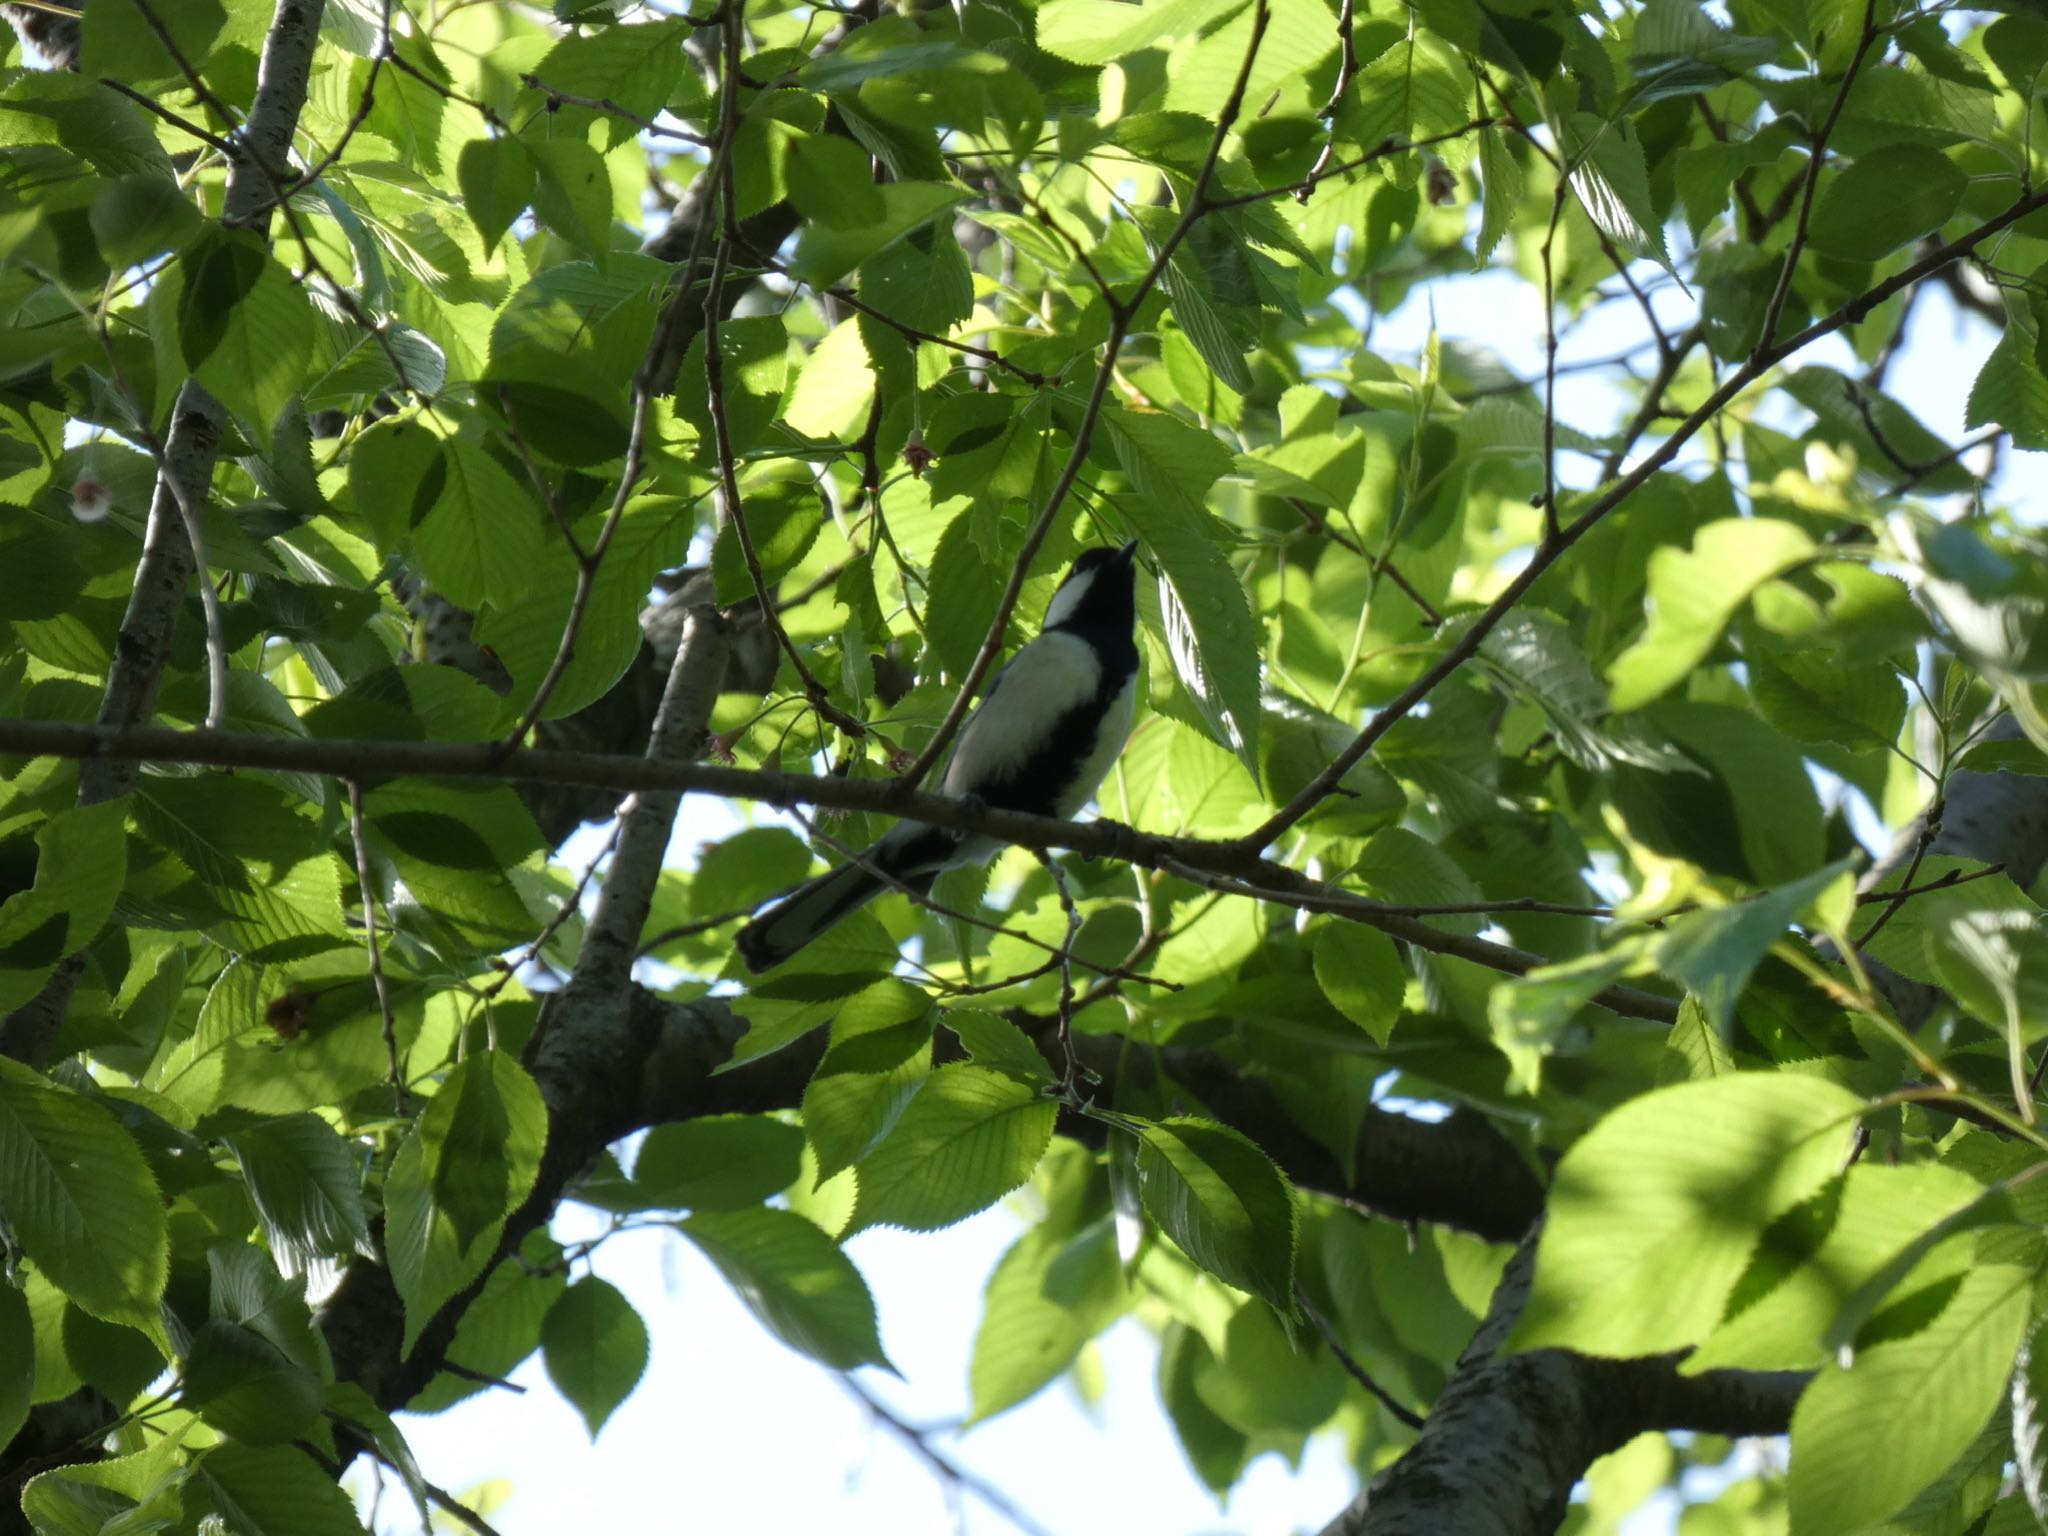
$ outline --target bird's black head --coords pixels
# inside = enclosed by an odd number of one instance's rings
[[[1048,605],[1042,629],[1075,631],[1098,636],[1130,636],[1135,626],[1135,587],[1134,562],[1138,541],[1132,540],[1117,548],[1093,547],[1081,552]]]

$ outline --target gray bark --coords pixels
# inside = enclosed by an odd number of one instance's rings
[[[225,414],[219,402],[195,380],[186,380],[174,404],[140,558],[97,718],[101,725],[119,728],[145,723],[153,716],[158,688],[195,562],[183,508],[199,519],[208,500]],[[230,168],[225,199],[225,220],[265,229],[273,175],[284,165],[306,96],[324,0],[278,0],[260,62],[256,95],[241,138],[245,151]],[[0,1053],[39,1066],[54,1045],[85,965],[81,954],[61,962],[37,996],[0,1020]],[[139,764],[95,759],[82,765],[77,801],[81,807],[120,797],[133,787]]]
[[[1571,1490],[1593,1461],[1645,1431],[1683,1429],[1731,1435],[1783,1433],[1808,1376],[1799,1372],[1708,1371],[1689,1377],[1677,1373],[1678,1355],[1609,1361],[1552,1348],[1504,1357],[1499,1354],[1528,1300],[1540,1222],[1526,1235],[1498,1285],[1489,1312],[1432,1409],[1416,1446],[1376,1478],[1343,1513],[1325,1527],[1323,1536],[1517,1536],[1556,1530],[1564,1519]]]

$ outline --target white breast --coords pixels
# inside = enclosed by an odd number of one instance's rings
[[[941,793],[963,795],[1014,770],[1029,757],[1057,717],[1092,697],[1100,683],[1101,665],[1092,646],[1070,633],[1055,631],[1045,633],[1017,653],[965,725],[941,786]],[[1090,793],[1108,767],[1107,761],[1086,784]],[[1129,705],[1126,701],[1124,731],[1128,730]],[[1114,739],[1121,746],[1121,732]]]

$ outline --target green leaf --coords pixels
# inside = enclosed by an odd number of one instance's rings
[[[1993,1263],[1966,1271],[1955,1293],[1929,1325],[1910,1335],[1858,1352],[1852,1365],[1829,1362],[1802,1394],[1792,1420],[1789,1501],[1795,1528],[1861,1529],[1881,1523],[1944,1471],[1972,1441],[2000,1402],[2026,1327],[2034,1281],[2030,1269]],[[1909,1403],[1913,1412],[1900,1414],[1897,1406]]]
[[[284,1446],[257,1448],[228,1443],[206,1451],[194,1468],[190,1489],[202,1506],[207,1506],[240,1536],[363,1536],[352,1501],[335,1480],[302,1451]]]
[[[1732,618],[1759,585],[1812,557],[1817,548],[1809,535],[1793,524],[1761,518],[1719,520],[1699,528],[1690,551],[1659,547],[1651,556],[1648,569],[1650,615],[1645,634],[1608,666],[1612,707],[1619,712],[1640,708],[1672,689],[1706,658]]]
[[[165,1211],[153,1176],[135,1142],[103,1107],[12,1061],[0,1057],[0,1217],[12,1239],[52,1284],[83,1308],[106,1321],[131,1324],[160,1340],[162,1325],[157,1308],[168,1278],[168,1239]]]
[[[362,1189],[366,1150],[349,1146],[320,1116],[304,1113],[256,1121],[222,1138],[237,1159],[271,1251],[287,1274],[301,1274],[317,1259],[356,1253],[373,1256]]]
[[[482,238],[486,254],[495,250],[500,239],[535,197],[536,175],[534,162],[520,141],[509,138],[479,138],[465,143],[458,162],[457,177],[465,209]]]
[[[203,69],[227,18],[219,0],[149,0],[146,12],[138,0],[109,0],[104,22],[82,29],[82,52],[79,67],[88,77],[113,81],[142,90],[186,87],[186,69]],[[160,37],[159,29],[168,33],[178,52],[175,59]]]
[[[1715,909],[1684,913],[1672,918],[1648,948],[1662,970],[1685,985],[1725,1037],[1732,1027],[1738,997],[1767,950],[1785,935],[1794,917],[1829,885],[1860,862],[1861,854],[1847,857],[1812,874],[1746,901]]]
[[[391,1273],[405,1307],[404,1347],[408,1352],[434,1314],[478,1274],[493,1255],[506,1215],[524,1199],[537,1173],[547,1130],[545,1107],[532,1081],[514,1060],[500,1052],[482,1052],[458,1066],[424,1110],[397,1153],[385,1181],[385,1246]],[[444,1201],[461,1211],[459,1220]]]
[[[2048,1431],[2048,1350],[2043,1349],[2040,1327],[2031,1324],[2022,1344],[2011,1382],[2012,1404],[2012,1445],[2022,1492],[2036,1519],[2048,1526],[2048,1443],[2043,1434]]]
[[[468,1246],[478,1234],[500,1222],[524,1199],[537,1175],[548,1129],[547,1108],[535,1083],[514,1058],[502,1051],[483,1051],[457,1065],[421,1113],[413,1134],[420,1147],[423,1170],[438,1214],[446,1218],[459,1245]]]
[[[0,1008],[12,1010],[34,997],[53,968],[65,957],[87,947],[111,916],[126,873],[125,804],[116,801],[59,811],[38,827],[34,885],[9,896],[0,906]]]
[[[65,1359],[85,1382],[117,1404],[129,1404],[163,1372],[167,1353],[137,1328],[104,1322],[75,1305],[66,1304],[62,1313],[61,1346]]]
[[[193,1336],[182,1367],[181,1405],[233,1439],[249,1445],[279,1445],[298,1439],[315,1424],[325,1400],[325,1388],[319,1377],[292,1361],[253,1329],[216,1317],[201,1325]]]
[[[940,1016],[947,1027],[956,1035],[976,1065],[1002,1073],[1024,1083],[1045,1087],[1055,1081],[1051,1067],[1023,1031],[1008,1019],[980,1010],[956,1008],[947,1010]]]
[[[1145,1211],[1191,1260],[1227,1283],[1263,1298],[1285,1316],[1294,1314],[1293,1277],[1296,1236],[1293,1196],[1287,1181],[1265,1153],[1240,1133],[1215,1123],[1190,1117],[1176,1117],[1134,1127],[1139,1141],[1138,1180]]]
[[[1432,32],[1420,31],[1413,37],[1395,42],[1361,68],[1335,123],[1340,134],[1359,148],[1370,153],[1389,141],[1400,143],[1453,130],[1470,120],[1472,103],[1467,77],[1454,51]]]
[[[112,181],[94,199],[89,216],[101,256],[116,268],[139,264],[152,256],[181,247],[199,233],[204,220],[174,182],[153,176],[133,176]]]
[[[1829,181],[1813,212],[1808,235],[1809,246],[1824,254],[1850,260],[1874,261],[1940,228],[1959,209],[1970,180],[1944,153],[1924,143],[1901,142],[1862,155]]]
[[[1401,1008],[1407,977],[1391,939],[1379,931],[1360,924],[1337,920],[1324,923],[1314,941],[1313,962],[1317,982],[1334,1006],[1381,1045],[1385,1045]]]
[[[566,1288],[566,1263],[562,1248],[543,1230],[530,1232],[518,1251],[520,1262],[500,1264],[487,1276],[479,1295],[464,1308],[449,1355],[450,1361],[491,1378],[506,1377],[539,1346],[541,1324],[555,1297]],[[487,1388],[485,1383],[444,1373],[407,1406],[417,1412],[436,1412]]]
[[[583,123],[585,114],[603,119],[608,129],[608,148],[618,148],[639,131],[629,117],[652,118],[669,104],[688,58],[683,45],[686,23],[676,18],[647,25],[607,24],[560,39],[532,71],[539,82],[550,91],[609,100],[623,109],[623,114],[593,114],[590,109],[563,104],[549,108],[554,122]]]
[[[1249,1437],[1216,1414],[1201,1394],[1198,1383],[1216,1370],[1215,1357],[1201,1333],[1178,1321],[1168,1326],[1160,1341],[1159,1385],[1162,1400],[1189,1461],[1203,1485],[1221,1498],[1236,1482],[1252,1452]]]
[[[178,337],[184,364],[231,410],[247,421],[265,428],[281,416],[301,386],[314,352],[314,315],[304,290],[248,231],[209,232],[184,256],[184,283],[179,296]]]
[[[1761,1232],[1841,1170],[1863,1100],[1823,1079],[1789,1074],[1737,1073],[1658,1089],[1612,1110],[1567,1152],[1554,1175],[1532,1292],[1512,1341],[1518,1350],[1555,1345],[1606,1355],[1648,1354],[1693,1345],[1713,1327]]]
[[[0,1449],[8,1445],[26,1421],[31,1402],[36,1373],[36,1356],[34,1330],[24,1294],[11,1283],[0,1282]]]
[[[928,182],[893,182],[876,188],[883,204],[883,216],[857,229],[841,230],[822,223],[808,225],[800,236],[790,270],[803,281],[817,287],[832,284],[905,234],[967,196],[964,190]]]
[[[1662,218],[1657,213],[1645,167],[1644,150],[1631,124],[1625,120],[1611,122],[1580,112],[1570,120],[1574,139],[1570,185],[1593,224],[1630,255],[1649,258],[1676,276],[1664,242]]]
[[[767,315],[725,319],[718,327],[727,425],[734,452],[743,454],[769,437],[788,378],[788,337],[781,317]],[[709,404],[704,335],[700,332],[691,344],[678,377],[676,396],[679,411],[698,430],[700,451],[708,457],[716,441]],[[750,523],[757,545],[766,543],[766,533]]]
[[[783,168],[791,200],[805,217],[834,230],[853,231],[876,223],[888,215],[883,193],[874,183],[869,156],[850,140],[829,134],[798,135],[788,144]]]
[[[33,1478],[24,1490],[20,1507],[39,1536],[102,1536],[102,1532],[164,1529],[185,1519],[183,1461],[186,1452],[181,1436],[162,1436],[140,1453],[92,1462],[75,1462]]]
[[[741,1210],[754,1207],[793,1184],[799,1176],[805,1134],[798,1127],[763,1115],[723,1115],[701,1117],[654,1127],[643,1140],[633,1166],[633,1180],[649,1207],[710,1211]]]
[[[948,1226],[992,1204],[1027,1180],[1049,1144],[1058,1108],[1026,1085],[979,1066],[952,1064],[932,1072],[884,1141],[857,1166],[858,1197],[848,1233],[883,1224],[925,1231]]]
[[[1072,1366],[1082,1347],[1117,1319],[1131,1302],[1118,1252],[1114,1219],[1107,1214],[1077,1231],[1050,1220],[1031,1229],[1007,1251],[989,1280],[970,1365],[971,1423],[986,1420],[1029,1398]]]
[[[673,497],[649,496],[631,503],[597,576],[570,662],[543,710],[542,720],[559,720],[601,698],[631,667],[645,640],[638,621],[657,571],[682,561],[695,521]],[[515,697],[529,699],[553,663],[573,600],[574,576],[558,565],[544,579],[535,573],[508,603],[489,609],[476,628],[477,643],[489,646],[513,678]]]
[[[442,471],[434,501],[413,531],[413,549],[430,584],[453,603],[472,609],[488,603],[509,604],[531,589],[543,560],[542,511],[510,470],[480,447],[461,439],[441,443]]]
[[[349,456],[348,472],[350,493],[358,513],[375,536],[378,551],[387,554],[399,547],[435,506],[443,490],[448,470],[439,437],[414,421],[387,421],[370,428],[357,439]]]
[[[588,256],[601,272],[609,265],[613,211],[612,184],[602,155],[586,141],[571,138],[523,139],[518,141],[532,161],[534,181],[533,206],[537,218],[564,241]]]
[[[865,1364],[888,1365],[879,1340],[873,1302],[863,1279],[835,1242],[809,1220],[788,1210],[766,1209],[698,1213],[678,1223],[678,1228],[705,1253],[759,1320],[785,1344],[835,1370],[849,1370]]]
[[[754,908],[763,900],[800,882],[810,870],[812,855],[807,845],[787,829],[778,827],[747,828],[704,849],[689,885],[689,910],[692,917],[700,918]]]
[[[1161,572],[1160,597],[1168,647],[1180,679],[1216,740],[1241,760],[1256,784],[1259,778],[1260,629],[1253,621],[1241,582],[1214,542],[1214,522],[1203,503],[1212,485],[1233,466],[1229,450],[1210,434],[1162,414],[1137,414],[1111,410],[1103,413],[1102,424],[1137,495],[1120,503]]]
[[[1224,9],[1230,0],[1170,0],[1138,6],[1111,0],[1051,0],[1036,12],[1036,44],[1046,52],[1080,65],[1104,64],[1164,40],[1194,34]]]
[[[1484,194],[1482,222],[1474,247],[1474,270],[1483,269],[1520,208],[1525,180],[1520,167],[1508,149],[1506,136],[1501,130],[1491,128],[1482,131],[1480,142],[1480,165]]]
[[[2037,451],[2048,450],[2048,381],[2036,360],[2035,340],[2020,322],[2013,321],[1986,360],[1970,390],[1965,415],[1965,426],[1975,428],[1996,423],[2011,433],[2016,447]]]
[[[647,1329],[639,1314],[616,1287],[593,1275],[585,1275],[556,1298],[542,1327],[543,1358],[550,1380],[582,1415],[593,1441],[612,1412],[629,1396],[644,1374],[650,1356]]]
[[[1859,1163],[1767,1227],[1730,1297],[1726,1316],[1685,1363],[1687,1373],[1716,1368],[1815,1369],[1834,1354],[1830,1333],[1852,1342],[1862,1324],[1901,1288],[1910,1290],[1958,1275],[1972,1260],[1969,1232],[1996,1218],[2012,1219],[2011,1202],[1959,1169],[1936,1164],[1888,1166]]]
[[[832,1022],[832,1042],[803,1093],[804,1129],[817,1156],[819,1183],[866,1157],[888,1136],[931,1073],[932,1029],[929,998],[920,990],[894,978],[875,984],[847,1001]]]

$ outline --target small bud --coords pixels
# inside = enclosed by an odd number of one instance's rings
[[[902,458],[915,478],[921,479],[925,471],[936,460],[936,455],[927,448],[919,430],[912,429],[902,451]]]
[[[1456,174],[1439,157],[1431,156],[1427,163],[1425,174],[1426,194],[1431,205],[1439,207],[1449,206],[1457,201],[1458,181]]]
[[[111,512],[113,501],[111,489],[94,475],[88,472],[82,475],[75,481],[71,492],[73,499],[72,511],[77,521],[87,524],[96,524],[105,520]]]

